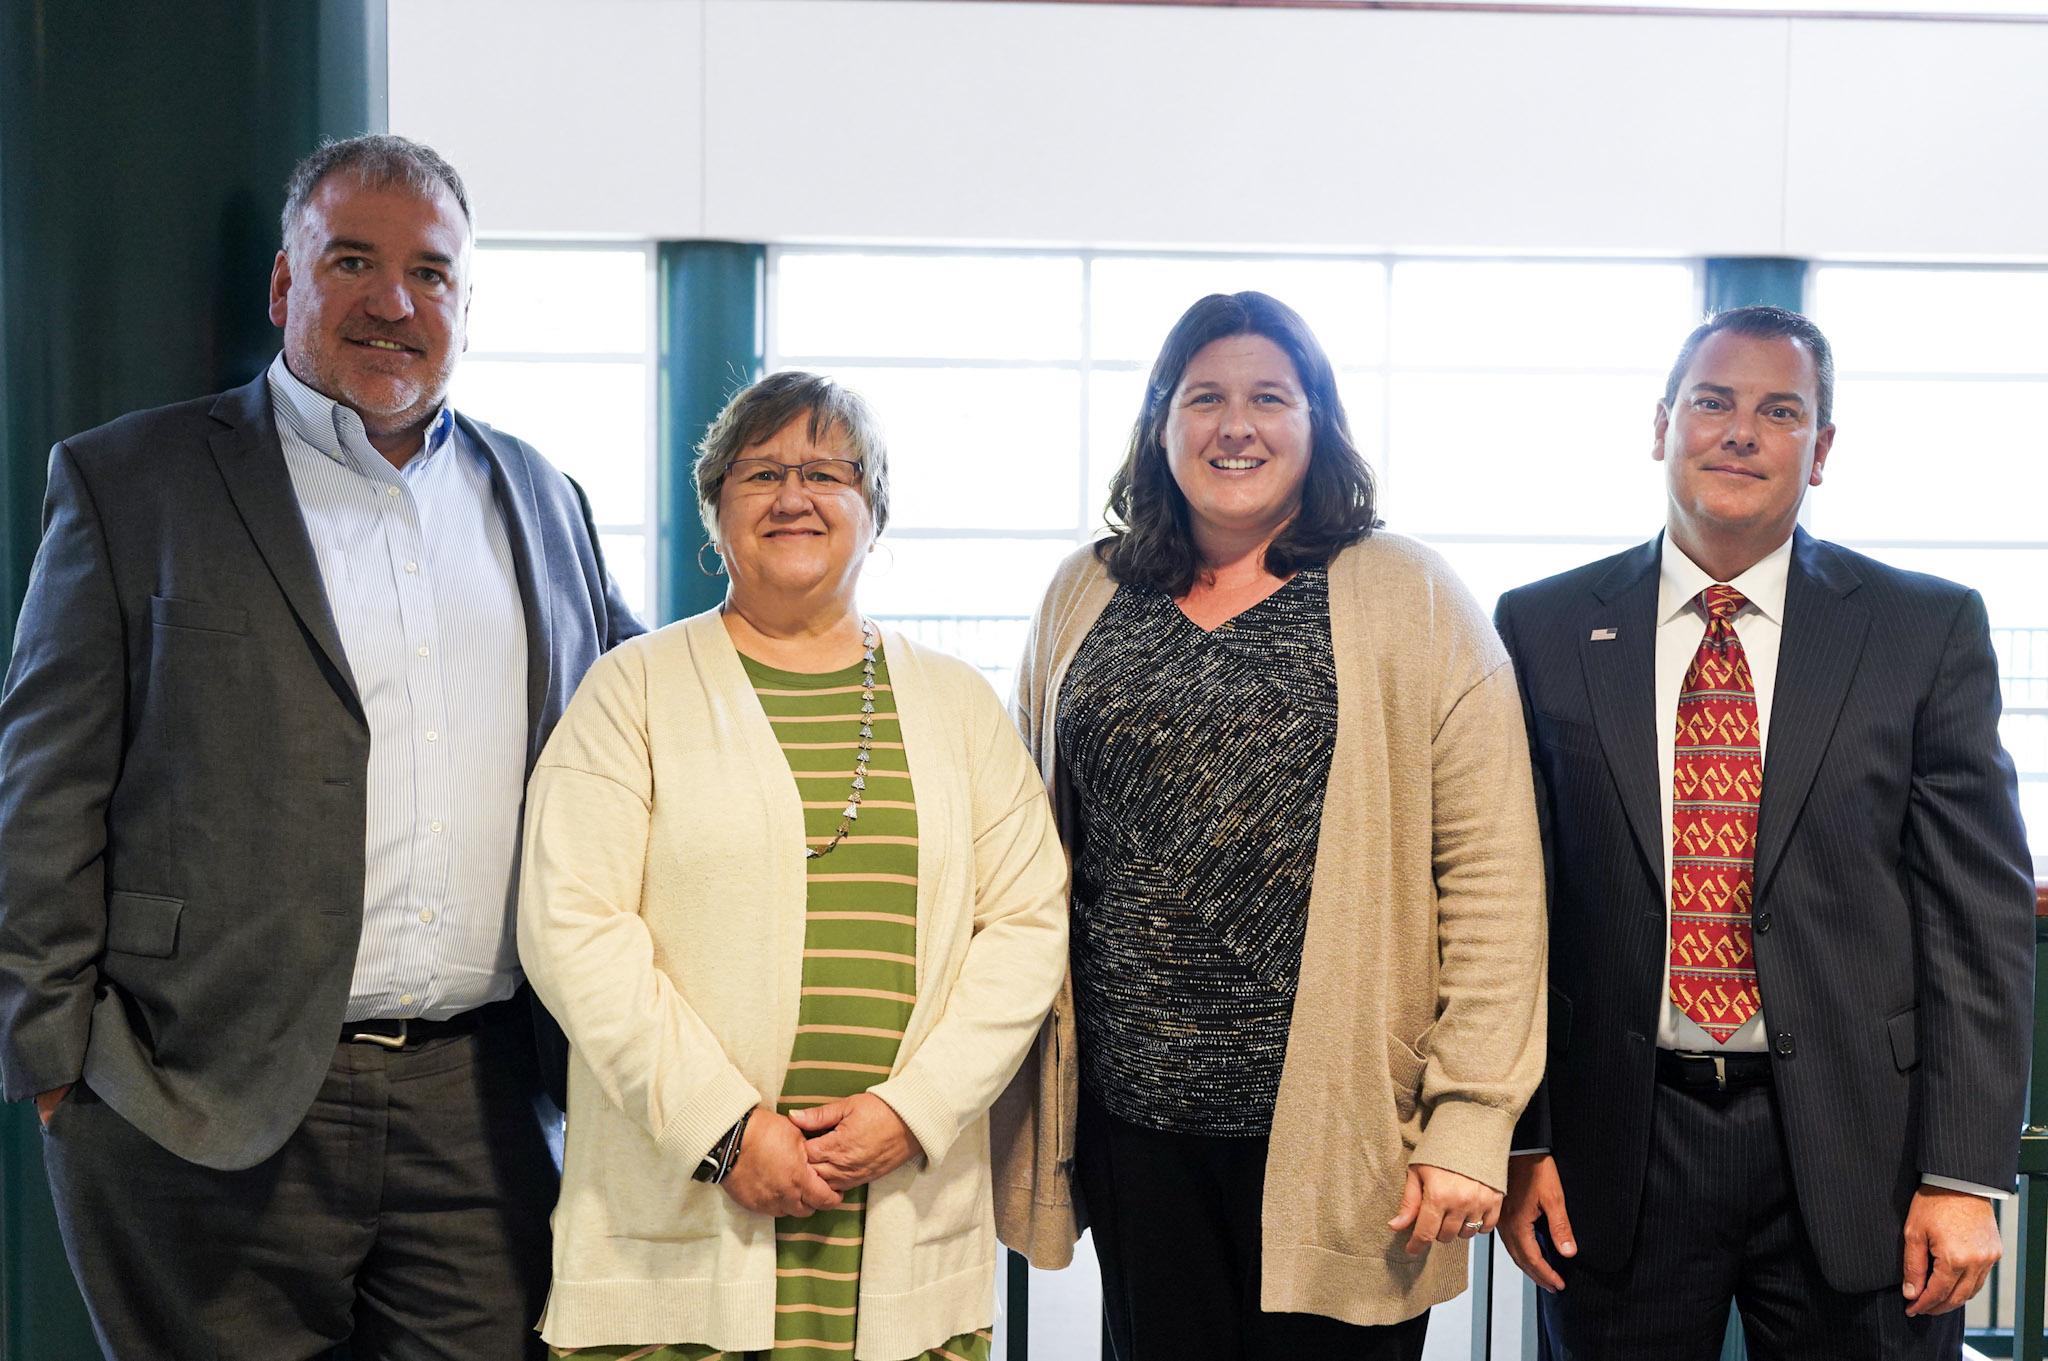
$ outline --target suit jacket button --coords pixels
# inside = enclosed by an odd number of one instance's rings
[[[1771,928],[1772,919],[1770,913],[1767,912],[1755,918],[1753,925],[1755,933],[1767,933]]]
[[[1775,1050],[1781,1056],[1791,1056],[1794,1052],[1795,1047],[1794,1036],[1789,1032],[1779,1032],[1775,1039]]]

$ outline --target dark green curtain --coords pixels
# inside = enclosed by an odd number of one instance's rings
[[[254,376],[277,347],[264,307],[284,180],[292,164],[325,137],[384,130],[386,121],[386,0],[214,0],[194,6],[136,0],[0,0],[0,646],[9,648],[37,539],[48,449],[58,439],[131,410],[213,392]],[[34,1112],[24,1104],[0,1109],[0,1356],[79,1361],[98,1354],[55,1235]]]

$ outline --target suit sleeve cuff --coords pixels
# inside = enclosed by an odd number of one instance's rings
[[[1973,1194],[1995,1202],[2009,1199],[2013,1193],[2009,1190],[2000,1190],[1952,1178],[1924,1173],[1921,1181],[1927,1186]]]

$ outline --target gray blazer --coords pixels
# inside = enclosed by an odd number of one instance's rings
[[[78,1080],[171,1153],[214,1168],[247,1168],[274,1153],[302,1120],[330,1064],[351,981],[362,918],[369,731],[316,567],[261,377],[225,394],[127,416],[57,444],[51,455],[43,531],[0,704],[0,1092],[10,1101]],[[585,670],[608,647],[643,630],[608,578],[581,490],[522,442],[458,416],[467,434],[487,451],[516,566],[528,640],[529,768]]]

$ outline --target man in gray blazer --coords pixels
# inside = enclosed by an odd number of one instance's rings
[[[0,1077],[6,1099],[35,1098],[67,1250],[108,1358],[311,1358],[348,1339],[355,1359],[540,1356],[531,1328],[547,1289],[547,1220],[555,1190],[536,1020],[518,970],[511,917],[524,777],[583,672],[605,648],[642,630],[607,576],[581,492],[528,446],[448,408],[445,389],[464,344],[473,227],[460,178],[441,157],[406,139],[377,135],[322,147],[293,175],[269,295],[284,351],[265,373],[232,392],[130,416],[58,443],[51,455],[44,529],[0,706]]]

